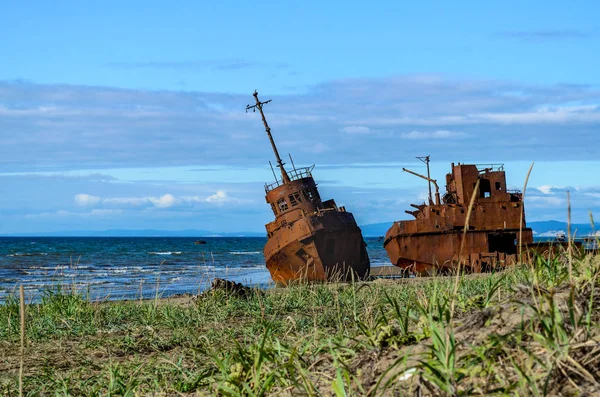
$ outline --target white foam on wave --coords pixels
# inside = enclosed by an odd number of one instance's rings
[[[261,254],[261,252],[259,251],[233,251],[228,253],[235,255],[252,255]]]
[[[371,267],[378,267],[391,265],[390,261],[371,261],[370,263]]]
[[[170,251],[166,252],[148,252],[148,254],[157,255],[179,255],[183,252],[178,251],[174,252]]]
[[[65,265],[49,265],[45,266],[28,266],[27,268],[30,270],[42,270],[49,271],[58,270],[62,270],[71,268],[75,268],[75,266]]]

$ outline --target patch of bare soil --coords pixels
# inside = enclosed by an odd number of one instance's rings
[[[556,367],[546,385],[548,395],[600,396],[600,330],[597,325],[600,317],[600,297],[590,296],[590,290],[581,291],[574,299],[574,310],[580,314],[591,312],[595,333],[584,338],[583,330],[573,336],[568,354],[562,361],[554,357],[556,352],[526,334],[523,330],[539,331],[540,325],[534,316],[550,311],[548,296],[555,302],[561,317],[567,319],[569,315],[568,302],[572,291],[568,284],[552,291],[534,291],[524,286],[516,286],[512,297],[504,303],[465,315],[452,321],[455,340],[457,344],[457,363],[476,348],[487,343],[494,338],[506,341],[507,345],[502,347],[512,354],[524,356],[529,352],[545,362],[557,362]],[[397,349],[387,348],[379,351],[367,350],[358,352],[348,367],[349,371],[363,388],[363,392],[368,395],[382,395],[439,396],[446,395],[419,374],[422,370],[419,361],[431,357],[432,339],[426,339],[418,343]],[[336,371],[333,359],[327,359],[315,364],[321,375],[313,379],[320,391],[333,394],[332,384]],[[496,370],[506,372],[502,376],[517,381],[514,369],[499,359]],[[480,384],[482,380],[465,378],[464,382],[473,384],[471,390],[473,394],[485,395],[489,394]],[[526,336],[521,340],[522,346],[509,346],[510,336],[518,333]]]

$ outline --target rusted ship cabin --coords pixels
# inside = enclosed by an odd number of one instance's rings
[[[485,271],[493,267],[514,264],[517,258],[521,213],[523,215],[522,245],[533,243],[532,230],[525,227],[524,206],[521,192],[507,190],[505,173],[503,165],[482,166],[452,163],[452,170],[446,177],[446,191],[440,204],[439,190],[436,181],[427,177],[405,170],[430,181],[436,188],[436,200],[434,204],[430,192],[428,204],[412,205],[416,210],[406,212],[414,216],[414,220],[395,222],[386,234],[384,245],[392,264],[417,273],[427,273],[436,268],[453,268],[457,264],[468,208],[472,194],[476,194],[462,253],[460,260],[474,272]],[[478,179],[480,181],[478,191],[474,191]]]
[[[322,201],[316,184],[312,176],[314,166],[301,168],[294,167],[290,172],[286,171],[275,144],[269,127],[263,112],[262,106],[270,101],[260,102],[256,91],[254,96],[256,104],[247,106],[246,110],[259,110],[281,173],[281,180],[275,176],[275,183],[265,185],[266,200],[270,205],[276,219],[266,225],[268,239],[264,248],[265,263],[276,283],[286,285],[295,280],[314,281],[361,279],[369,272],[370,264],[362,234],[352,214],[342,206],[338,207],[333,199]]]

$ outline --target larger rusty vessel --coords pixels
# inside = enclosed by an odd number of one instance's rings
[[[414,205],[415,211],[405,211],[414,216],[415,220],[399,221],[394,223],[385,236],[384,245],[392,264],[416,273],[428,273],[433,270],[453,269],[460,259],[471,271],[477,272],[500,266],[516,263],[519,241],[524,245],[533,243],[533,235],[531,229],[525,227],[523,200],[521,192],[507,190],[505,173],[503,165],[493,165],[481,167],[471,164],[452,164],[452,170],[446,177],[446,191],[440,203],[439,189],[435,180],[405,169],[404,170],[429,181],[436,186],[436,198],[434,203],[430,191],[428,204]],[[470,201],[473,194],[476,195],[466,233],[462,244],[464,229]],[[521,215],[524,221],[521,227]],[[475,192],[478,180],[478,188]]]
[[[342,280],[361,279],[368,274],[370,263],[361,231],[351,213],[346,211],[343,206],[338,207],[333,199],[322,201],[312,174],[314,166],[301,168],[294,167],[290,172],[286,171],[275,144],[262,109],[263,105],[269,101],[261,102],[258,97],[258,93],[254,91],[255,105],[247,105],[246,110],[259,110],[281,173],[281,180],[275,176],[275,183],[265,185],[266,200],[270,205],[276,219],[266,225],[268,239],[264,248],[264,256],[273,280],[278,284],[287,285],[294,280],[313,281]]]

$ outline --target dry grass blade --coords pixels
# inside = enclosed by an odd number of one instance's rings
[[[573,282],[572,271],[573,249],[573,244],[571,232],[571,210],[570,191],[567,190],[567,210],[568,214],[567,221],[568,246],[568,262],[569,282],[571,283]]]
[[[21,328],[20,341],[20,357],[19,380],[19,396],[22,397],[23,395],[23,382],[24,360],[25,338],[25,305],[24,288],[21,283],[19,293],[20,291],[20,324]]]
[[[519,262],[523,264],[522,249],[522,234],[523,228],[524,212],[523,207],[522,205],[521,209],[519,229]],[[534,162],[532,162],[525,179],[522,195],[522,203],[524,204],[525,200],[526,192],[527,187],[529,178],[534,165]]]
[[[450,314],[450,318],[453,318],[455,306],[456,296],[457,295],[460,278],[462,261],[462,255],[467,232],[469,228],[469,223],[476,196],[479,189],[480,180],[478,179],[474,187],[471,197],[465,221],[458,258],[458,265],[456,271],[456,276],[453,291]]]

